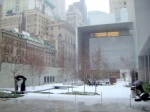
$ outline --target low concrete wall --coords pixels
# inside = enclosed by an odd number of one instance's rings
[[[14,80],[13,75],[11,71],[12,68],[13,70],[13,72],[15,67],[19,67],[20,65],[11,64],[3,63],[1,68],[0,77],[0,88],[9,88],[14,87]],[[61,68],[47,67],[45,70],[45,71],[41,77],[40,78],[40,84],[42,85],[48,83],[58,83],[63,82],[64,78],[63,80],[63,73],[61,72],[62,70]],[[31,74],[28,69],[29,66],[23,66],[23,68],[17,71],[16,76],[18,75],[22,75],[26,77],[27,78],[26,85],[27,86],[31,86],[33,85],[32,81],[33,83],[33,79]],[[52,82],[48,81],[50,82],[44,82],[44,77],[52,77],[50,76],[54,77],[54,81]],[[39,85],[39,78],[36,74],[35,76],[34,79],[34,83],[35,87],[37,85]],[[21,82],[22,83],[22,79],[21,81],[20,80],[18,84],[20,87]]]

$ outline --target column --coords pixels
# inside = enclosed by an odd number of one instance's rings
[[[149,48],[147,49],[148,59],[148,65],[147,69],[148,67],[148,72],[149,82],[150,84],[150,54],[149,56],[150,52],[149,54]]]
[[[146,55],[144,55],[144,80],[145,82],[147,77],[146,76]]]

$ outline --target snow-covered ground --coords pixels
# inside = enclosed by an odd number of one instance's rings
[[[60,112],[65,112],[67,111],[65,110],[72,109],[66,112],[72,112],[73,112],[74,107],[78,107],[74,109],[80,112],[78,110],[82,109],[85,110],[90,109],[94,109],[94,112],[95,112],[95,108],[97,111],[102,110],[112,112],[127,112],[125,111],[132,112],[144,112],[140,110],[146,109],[147,111],[150,110],[148,102],[135,102],[133,97],[133,99],[132,100],[130,95],[131,93],[130,88],[123,86],[127,83],[121,80],[117,80],[117,84],[113,85],[108,85],[98,86],[97,89],[97,93],[101,94],[99,95],[86,95],[88,96],[82,95],[73,95],[59,94],[62,93],[68,92],[68,89],[52,89],[55,86],[66,86],[68,85],[58,84],[51,84],[39,86],[36,86],[33,90],[33,87],[27,87],[26,89],[28,92],[33,91],[35,91],[52,92],[53,94],[30,93],[25,94],[24,97],[22,97],[15,99],[8,100],[8,102],[1,102],[5,105],[4,107],[10,103],[10,105],[14,104],[15,108],[13,106],[13,109],[20,108],[21,106],[21,111],[25,112],[27,112],[22,110],[26,109],[26,107],[33,111],[39,112],[43,112],[39,109],[44,109],[50,106],[50,109],[55,108],[56,110],[60,108]],[[95,86],[86,86],[86,92],[95,92]],[[83,92],[83,86],[75,86],[72,91],[79,91]],[[7,109],[2,107],[4,106],[3,105],[0,105],[0,110],[3,109]],[[6,89],[13,90],[12,88],[4,88]],[[11,106],[10,106],[9,110],[12,110]],[[70,93],[72,89],[72,88],[69,89]]]
[[[130,88],[126,87],[124,87],[125,83],[124,81],[118,80],[116,84],[114,85],[108,85],[98,86],[97,89],[97,93],[101,94],[99,95],[90,95],[86,96],[80,95],[73,95],[59,94],[62,93],[68,92],[68,89],[51,89],[55,86],[68,86],[66,85],[61,84],[63,83],[51,84],[39,86],[36,86],[33,90],[33,87],[27,87],[26,90],[29,91],[39,91],[44,90],[41,92],[51,92],[55,94],[49,94],[33,93],[29,93],[25,94],[25,96],[18,99],[35,99],[52,100],[58,100],[75,101],[81,101],[86,103],[87,104],[93,104],[103,102],[121,102],[125,103],[128,102],[129,104],[130,96]],[[86,92],[95,92],[95,86],[86,86],[85,89]],[[79,91],[83,92],[83,90],[84,86],[74,86],[73,91]],[[71,93],[72,89],[72,88],[70,88],[69,90]]]

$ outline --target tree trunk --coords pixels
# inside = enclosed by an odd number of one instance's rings
[[[68,81],[68,94],[69,92],[69,79]]]
[[[41,85],[40,82],[40,75],[39,78],[39,87]]]
[[[72,94],[73,92],[73,79],[72,81]]]
[[[97,87],[95,83],[95,95],[97,92]]]
[[[33,91],[35,87],[34,82],[34,75],[32,78],[33,89]]]
[[[14,77],[14,91],[16,92],[17,91],[16,86],[15,75]]]
[[[85,73],[84,76],[84,82],[83,80],[84,84],[84,95],[85,93]]]

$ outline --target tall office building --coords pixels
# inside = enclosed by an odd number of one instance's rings
[[[61,19],[65,20],[65,0],[51,0],[51,1],[55,6],[54,11],[53,9],[54,13],[58,14],[61,18]]]
[[[71,5],[70,4],[69,8],[66,13],[66,19],[68,23],[70,23],[73,27],[77,27],[82,25],[82,20],[83,22],[82,18],[83,19],[81,12],[76,8]]]
[[[122,8],[120,11],[109,13],[107,13],[99,11],[90,11],[88,14],[88,20],[90,25],[103,24],[117,23],[120,22],[128,22],[129,20],[128,16],[128,12],[126,8]]]
[[[128,4],[127,0],[109,0],[110,6],[110,12],[113,12],[120,11],[121,8],[127,8],[127,2]]]
[[[38,38],[45,36],[46,36],[46,30],[47,24],[48,24],[54,19],[50,17],[45,15],[46,14],[41,13],[41,11],[34,9],[33,10],[29,10],[24,12],[25,13],[19,14],[18,14],[10,16],[3,16],[1,19],[1,23],[0,28],[5,29],[14,28],[18,28],[19,30],[19,32],[24,31],[28,32],[34,36],[35,37],[40,37]]]
[[[52,10],[54,7],[54,6],[50,0],[4,0],[3,7],[3,15],[11,15],[21,13],[25,11],[33,9],[37,9],[50,16],[52,16]]]
[[[83,23],[87,24],[87,9],[86,5],[85,0],[80,0],[80,2],[76,2],[72,5],[75,7],[82,13],[83,17]]]
[[[133,6],[133,0],[109,0],[110,10],[110,12],[117,12],[121,10],[123,8],[127,8],[128,12],[128,17],[130,21],[133,21],[134,20],[133,16],[133,12],[130,7]]]

